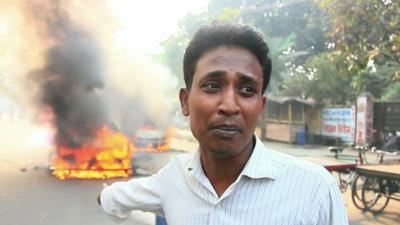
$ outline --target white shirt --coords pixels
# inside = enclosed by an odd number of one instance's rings
[[[135,178],[125,182],[118,182],[105,188],[101,194],[101,204],[106,213],[118,218],[126,218],[131,210],[138,210],[154,212],[165,216],[168,225],[262,225],[348,225],[348,220],[343,200],[335,179],[322,167],[292,156],[271,150],[265,148],[262,142],[256,137],[256,144],[251,156],[236,181],[219,198],[203,171],[200,160],[200,154],[198,150],[192,155],[180,155],[174,158],[162,169],[155,175],[144,178]]]

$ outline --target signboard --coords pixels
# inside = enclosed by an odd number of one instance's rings
[[[351,143],[349,142],[354,142],[355,126],[355,108],[324,108],[322,116],[322,133],[324,136],[328,136],[340,138],[344,142]]]
[[[357,98],[357,131],[356,143],[360,145],[365,144],[371,141],[372,137],[373,121],[373,103],[372,98],[369,94],[365,94],[360,96]]]

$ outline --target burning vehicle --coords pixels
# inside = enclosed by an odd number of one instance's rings
[[[133,136],[132,141],[135,147],[135,151],[140,152],[162,152],[168,150],[170,147],[170,142],[173,131],[171,127],[164,131],[152,125],[145,125],[138,129],[135,135]]]
[[[146,153],[163,152],[170,150],[170,141],[172,137],[173,129],[169,128],[166,132],[160,130],[153,126],[147,125],[138,130],[135,136],[130,139],[124,134],[119,131],[114,130],[106,126],[102,127],[96,134],[95,137],[84,137],[76,136],[72,137],[74,146],[58,146],[51,159],[52,162],[51,171],[53,175],[61,179],[95,179],[120,178],[132,176],[134,169],[132,164],[134,155]]]
[[[51,160],[52,162],[51,170],[53,175],[61,179],[67,179],[71,178],[80,179],[103,179],[121,177],[128,177],[132,175],[132,170],[131,159],[133,152],[133,147],[129,140],[125,135],[106,126],[104,126],[96,133],[95,137],[74,137],[74,142],[75,146],[63,146],[59,145],[56,149]]]
[[[173,128],[171,127],[165,130],[161,130],[153,125],[143,125],[130,137],[118,128],[119,127],[113,122],[103,126],[94,133],[94,135],[85,136],[76,132],[71,132],[67,135],[59,137],[51,158],[52,165],[50,168],[52,174],[60,179],[96,179],[123,178],[133,176],[136,168],[133,166],[134,156],[141,157],[141,154],[166,152],[170,150],[170,141],[173,135]]]
[[[108,79],[104,53],[99,42],[91,34],[75,24],[63,10],[59,2],[49,5],[48,14],[42,18],[40,13],[36,14],[38,21],[44,27],[43,38],[51,43],[44,56],[44,63],[38,68],[30,71],[29,76],[34,89],[38,89],[36,95],[40,111],[54,130],[54,151],[51,158],[51,174],[60,179],[102,179],[128,177],[132,175],[132,155],[137,151],[161,152],[169,149],[168,139],[171,135],[160,133],[154,128],[144,127],[136,132],[136,127],[121,120],[121,124],[129,127],[135,134],[118,129],[112,121],[114,115],[125,113],[136,125],[140,123],[146,113],[144,107],[133,103],[130,111],[123,108],[128,98],[125,94],[117,88],[111,88],[105,84]],[[112,107],[108,107],[110,102],[117,104]],[[131,98],[139,98],[137,95]]]

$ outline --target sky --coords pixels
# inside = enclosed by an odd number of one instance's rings
[[[200,12],[206,8],[209,1],[207,0],[196,0],[192,1],[184,0],[150,0],[144,1],[112,0],[108,0],[108,4],[114,15],[118,16],[123,23],[123,29],[116,33],[116,38],[118,42],[123,43],[130,49],[134,49],[145,54],[151,54],[160,51],[159,43],[166,39],[170,35],[177,31],[177,26],[179,19],[188,13],[196,13]]]

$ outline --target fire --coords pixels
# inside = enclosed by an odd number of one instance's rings
[[[105,126],[99,130],[93,140],[87,141],[79,147],[75,148],[64,147],[62,146],[57,149],[57,153],[53,161],[53,175],[61,179],[68,179],[72,178],[83,179],[103,179],[121,177],[128,177],[132,175],[131,157],[132,155],[132,145],[127,137],[123,134],[122,134]]]
[[[81,146],[74,148],[62,146],[59,147],[53,160],[52,174],[60,179],[97,179],[120,178],[128,177],[134,174],[132,172],[131,157],[134,152],[163,152],[170,150],[170,143],[174,132],[173,128],[168,128],[167,131],[160,136],[155,132],[161,132],[150,127],[143,127],[144,135],[151,135],[145,137],[148,143],[143,146],[138,137],[133,138],[132,143],[128,137],[121,133],[104,126],[96,134],[95,138],[88,140],[83,140],[84,142]]]
[[[151,126],[143,126],[139,135],[138,133],[134,138],[134,142],[133,144],[135,153],[136,152],[164,152],[169,150],[170,148],[171,140],[174,134],[174,129],[171,127],[166,130],[165,133],[158,130]],[[147,140],[144,142],[140,140],[144,140],[142,139]]]

